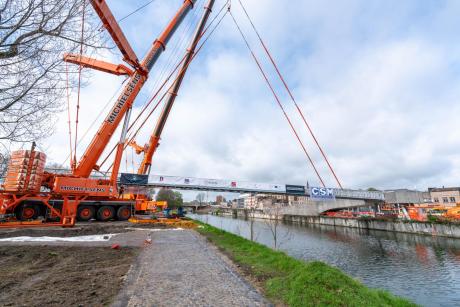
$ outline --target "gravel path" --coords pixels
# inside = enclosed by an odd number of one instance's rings
[[[124,287],[113,306],[248,306],[267,306],[271,305],[257,291],[235,272],[224,256],[195,232],[191,230],[166,230],[149,233],[153,244],[146,246],[129,273]]]

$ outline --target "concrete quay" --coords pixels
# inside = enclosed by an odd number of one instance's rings
[[[365,230],[376,230],[426,235],[456,238],[460,238],[460,224],[445,224],[425,222],[407,221],[389,221],[366,219],[345,218],[318,216],[285,215],[282,218],[284,222],[300,224],[315,224],[333,226],[358,228]]]

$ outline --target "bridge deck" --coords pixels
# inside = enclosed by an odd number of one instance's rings
[[[311,189],[305,186],[299,185],[264,183],[257,183],[244,181],[225,179],[215,179],[188,177],[154,175],[150,175],[147,180],[140,184],[132,183],[128,185],[163,188],[169,188],[185,190],[210,191],[219,192],[246,193],[271,194],[286,195],[311,196]],[[384,197],[383,192],[377,191],[372,191],[330,188],[333,198],[348,199],[370,200],[383,201]]]

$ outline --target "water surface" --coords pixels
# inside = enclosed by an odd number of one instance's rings
[[[279,223],[277,231],[277,247],[294,257],[306,260],[320,260],[337,267],[370,287],[385,289],[396,295],[406,297],[423,306],[460,306],[460,239],[455,239],[407,234],[378,231],[367,231],[351,228],[317,225],[300,226],[296,225],[288,225]],[[250,232],[249,221],[210,215],[191,215],[191,217],[246,238],[250,238]],[[273,225],[270,221],[254,220],[254,234],[255,240],[270,247],[274,248]]]

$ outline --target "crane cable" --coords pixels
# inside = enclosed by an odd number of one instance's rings
[[[203,31],[200,36],[201,39],[208,31],[209,33],[197,49],[187,65],[183,69],[178,75],[184,70],[188,68],[188,66],[202,49],[205,44],[221,23],[223,19],[229,11],[227,10],[220,18],[214,27],[209,31],[210,27],[214,23],[225,8],[230,3],[227,0],[226,2],[219,11],[214,17]],[[181,61],[177,64],[175,68],[169,75],[154,95],[149,101],[146,105],[141,112],[133,122],[128,129],[128,133],[132,129],[134,125],[148,106],[152,103],[175,72],[179,68],[181,64],[185,59],[186,55],[185,54]],[[165,97],[168,92],[172,87],[172,84],[155,105],[133,135],[129,137],[129,141],[125,143],[125,149],[138,133]],[[114,151],[116,147],[115,145],[101,163],[99,167],[102,167]],[[110,170],[113,164],[108,167],[108,170]],[[177,80],[177,76],[173,83]]]
[[[180,64],[180,62],[166,79],[160,87],[151,98],[143,108],[132,123],[130,125],[127,131],[130,132],[133,127],[140,118],[142,114],[146,111],[148,107],[155,99],[169,80],[174,73],[178,68]],[[116,148],[117,145],[115,145],[100,164],[101,168]],[[146,119],[143,120],[146,121],[151,114],[155,111],[161,101],[160,99],[150,112]],[[126,149],[126,144],[125,147]]]
[[[116,94],[120,91],[122,86],[125,82],[128,79],[125,79],[125,80],[121,82],[119,86],[113,94],[111,98],[109,99],[101,110],[88,127],[84,133],[80,138],[77,143],[77,148],[87,135],[94,126],[97,121],[102,115],[114,98]],[[61,167],[66,163],[69,158],[72,160],[72,149],[71,147],[71,152],[61,164]],[[69,132],[70,130],[70,123],[69,125]]]
[[[162,80],[164,75],[169,69],[170,63],[173,67],[173,59],[177,56],[179,51],[184,43],[194,21],[193,18],[197,17],[196,16],[196,10],[195,10],[188,25],[183,29],[181,36],[176,42],[174,47],[168,50],[172,50],[167,59],[161,70],[160,68],[161,73],[156,77],[150,93],[152,96],[147,103],[143,106],[141,110],[134,120],[129,126],[127,132],[130,132],[137,122],[162,90],[167,83],[173,75],[175,71],[179,68],[181,64],[185,59],[185,54],[179,62],[154,94],[153,93],[158,83]],[[112,154],[116,148],[116,144],[111,150],[105,157],[99,167],[101,167],[108,159]],[[125,144],[124,150],[134,138],[140,130],[139,128],[131,138],[131,134],[126,138],[130,141]],[[161,99],[153,108],[143,121],[145,122],[157,108],[161,101]],[[142,123],[141,127],[144,125]]]
[[[144,4],[137,8],[133,11],[129,13],[123,17],[118,20],[117,22],[119,23],[123,21],[132,15],[136,13],[142,9],[146,7],[155,1],[156,0],[150,0],[150,1]]]
[[[104,111],[108,106],[115,96],[121,89],[122,85],[129,79],[126,79],[121,82],[119,87],[118,88],[104,106],[91,124],[85,132],[83,136],[78,140],[77,147],[80,143],[87,135],[98,119],[102,116]],[[171,57],[167,59],[168,64],[167,62],[161,70],[162,72],[158,75],[161,77],[157,77],[152,88],[151,93],[153,93],[153,91],[156,87],[157,82],[158,83],[162,80],[163,76],[167,69],[166,69],[169,64],[169,62],[171,62]],[[138,8],[137,10],[132,12],[119,20],[117,21],[119,22],[125,19],[141,9],[145,8],[148,4],[152,3],[154,1],[152,1]],[[141,113],[140,113],[132,124],[133,125],[139,118],[142,114],[142,110]],[[61,164],[63,164],[66,162],[69,157],[67,157],[65,161]],[[109,155],[113,153],[114,147],[111,151]],[[149,104],[145,105],[148,106]]]
[[[161,91],[168,80],[169,80],[173,73],[171,73],[167,78],[165,83],[164,81],[156,92],[154,91],[160,83],[164,78],[165,74],[173,67],[175,67],[173,72],[177,70],[180,64],[185,59],[185,55],[180,61],[179,64],[174,64],[174,60],[177,56],[179,51],[182,47],[190,30],[193,23],[193,18],[196,17],[196,9],[192,15],[192,21],[184,28],[180,37],[172,48],[168,48],[171,52],[163,66],[160,70],[160,74],[155,74],[157,75],[154,81],[154,83],[150,90],[150,94],[148,95],[153,95],[153,97],[146,100],[150,100],[146,103],[145,102],[142,109],[135,119],[130,125],[128,131],[129,132],[153,101]]]
[[[137,135],[140,130],[145,124],[150,117],[172,88],[181,73],[182,73],[186,70],[193,60],[196,57],[210,37],[221,23],[223,19],[230,11],[228,9],[225,14],[221,16],[221,17],[217,23],[210,32],[197,49],[187,64],[182,69],[177,75],[173,82],[169,87],[163,94],[162,96],[148,115],[137,129],[132,137],[123,145],[125,150],[129,144]],[[229,2],[228,0],[219,12],[200,36],[201,38],[205,34],[211,25],[217,18],[222,11]],[[101,164],[101,166],[107,161],[108,157],[112,154],[116,147],[113,147],[110,153],[106,157]],[[168,77],[168,79],[172,76],[177,69],[181,63],[179,63],[175,69]],[[113,163],[108,167],[108,171],[113,167]],[[168,80],[167,79],[162,86],[166,84]],[[157,95],[161,89],[156,93]],[[150,100],[153,101],[154,97]],[[128,131],[133,127],[131,126]],[[185,59],[185,55],[184,58],[181,62]]]
[[[290,119],[285,110],[281,102],[272,85],[267,76],[258,59],[251,48],[247,39],[236,20],[231,11],[230,15],[236,26],[247,47],[251,54],[258,67],[264,78],[274,97],[283,113],[298,141],[309,161],[315,172],[323,187],[325,187],[324,182],[317,169],[315,165],[298,134]]]
[[[72,162],[72,137],[71,124],[70,105],[70,100],[69,85],[69,81],[68,64],[69,63],[65,62],[66,74],[66,91],[67,105],[68,125],[69,142],[70,150],[70,167],[72,168],[73,163]],[[63,162],[61,166],[68,160],[66,159],[67,160]]]
[[[81,84],[82,66],[80,62],[79,66],[78,75],[78,87],[77,98],[76,113],[75,130],[74,151],[74,157],[72,163],[72,170],[75,170],[76,164],[76,154],[78,138],[78,124],[79,118],[80,100]],[[85,20],[86,4],[86,0],[83,0],[82,24],[81,29],[80,53],[80,58],[83,54],[83,50],[84,30]]]
[[[131,141],[136,137],[140,130],[146,122],[150,117],[154,111],[166,96],[169,92],[178,78],[188,67],[195,57],[200,51],[204,45],[220,24],[227,13],[225,13],[218,22],[209,34],[194,53],[194,54],[186,65],[181,70],[168,89],[164,92],[162,96],[153,109],[147,116],[132,136],[130,140]],[[182,59],[177,65],[173,72],[168,76],[167,80],[163,83],[162,87],[166,84],[185,59],[186,54]],[[213,19],[207,28],[203,32],[200,36],[201,37],[204,35],[209,27],[215,19]],[[153,101],[154,97],[148,102]],[[221,13],[222,9],[221,10],[216,17]],[[225,8],[226,4],[222,7]]]
[[[149,90],[150,94],[148,95],[152,95],[157,87],[161,82],[166,74],[174,65],[174,60],[177,56],[187,38],[189,34],[188,33],[190,30],[193,22],[193,18],[196,17],[197,10],[194,10],[192,14],[191,21],[186,27],[182,26],[183,30],[179,39],[175,41],[175,45],[171,48],[168,48],[168,50],[172,50],[168,56],[168,58],[161,69],[156,70],[158,71],[162,71],[158,74],[156,74],[155,79],[152,85]],[[178,37],[179,33],[174,36]],[[199,3],[195,1],[196,5]]]
[[[152,102],[163,88],[173,75],[176,70],[178,69],[185,59],[186,55],[183,56],[178,63],[174,65],[173,59],[177,58],[181,50],[185,49],[185,45],[188,41],[187,37],[190,36],[193,31],[192,25],[195,23],[195,18],[198,23],[198,10],[195,10],[189,23],[185,28],[180,38],[172,50],[168,58],[168,63],[165,65],[164,70],[161,74],[161,79],[160,77],[152,88],[152,92],[156,88],[158,83],[163,79],[164,74],[168,71],[173,67],[175,67],[173,71],[169,75],[166,79],[166,81],[162,83],[159,89],[153,97],[148,102],[132,124],[129,128],[131,128],[137,121],[142,114],[146,109]],[[148,119],[153,112],[153,109],[147,116],[144,121]],[[199,4],[198,0],[195,5]]]
[[[125,79],[120,85],[118,89],[114,92],[113,96],[108,100],[106,104],[91,124],[84,134],[80,139],[77,144],[78,146],[80,143],[94,125],[98,119],[102,116],[103,111],[104,111],[115,96],[120,90],[122,86],[126,81],[128,79]],[[133,14],[138,11],[144,8],[148,5],[152,3],[154,1],[151,1],[138,8],[134,11],[125,16],[119,20],[117,21],[119,22],[125,19]],[[69,157],[67,157],[65,161],[61,164],[63,164],[66,162]],[[139,114],[135,121],[139,118],[141,114]],[[162,79],[162,77],[161,76],[158,80],[158,81]],[[166,68],[165,71],[160,74],[163,75],[166,70]],[[113,148],[112,150],[109,155],[113,152]],[[169,64],[166,64],[165,66],[165,67]],[[154,89],[156,86],[155,84]]]
[[[246,16],[258,38],[265,52],[269,58],[275,69],[279,77],[288,93],[303,121],[305,125],[317,146],[329,168],[337,183],[341,189],[343,188],[341,183],[336,174],[325,153],[323,149],[312,130],[298,104],[285,80],[272,56],[263,40],[260,35],[246,9],[241,0],[238,0],[240,5],[242,8]]]

